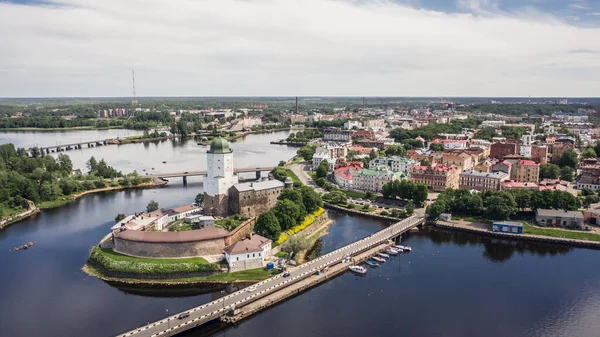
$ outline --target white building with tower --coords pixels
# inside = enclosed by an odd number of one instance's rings
[[[234,174],[233,163],[233,151],[229,148],[229,144],[225,139],[217,138],[210,144],[210,148],[207,152],[207,176],[204,182],[204,208],[206,213],[218,216],[226,216],[229,208],[228,203],[228,192],[231,187],[239,182],[238,176]]]
[[[531,158],[532,152],[532,146],[533,136],[530,134],[525,134],[521,137],[520,154],[520,155],[524,157]]]

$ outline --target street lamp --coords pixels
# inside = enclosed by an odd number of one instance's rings
[[[167,314],[167,318],[168,328],[170,331],[170,323],[169,319],[170,319],[168,312],[168,309],[166,309]]]

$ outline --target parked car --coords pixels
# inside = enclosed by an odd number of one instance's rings
[[[292,274],[288,271],[286,271],[283,275],[283,277],[288,277]]]
[[[190,316],[189,312],[185,312],[180,314],[176,317],[179,319],[181,319],[186,318]]]

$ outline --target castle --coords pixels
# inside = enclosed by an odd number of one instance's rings
[[[233,173],[233,152],[226,140],[221,137],[213,140],[207,153],[207,176],[204,182],[204,214],[216,216],[226,216],[230,214],[239,214],[245,217],[253,217],[273,208],[284,188],[292,188],[293,184],[290,178],[284,183],[278,180],[271,180],[243,183],[239,183],[238,176]]]

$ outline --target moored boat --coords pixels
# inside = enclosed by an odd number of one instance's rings
[[[371,258],[373,259],[372,260],[382,263],[384,263],[386,260],[385,259],[380,257],[375,256]]]
[[[396,245],[395,247],[402,249],[404,251],[410,251],[412,250],[410,246],[402,245]]]
[[[390,255],[398,255],[399,251],[394,249],[390,247],[388,247],[385,249],[385,253],[389,254]]]
[[[384,253],[377,253],[377,255],[383,258],[389,258],[390,256],[388,254]]]
[[[379,265],[380,264],[376,262],[371,260],[367,260],[365,263],[370,266],[373,267],[378,267]]]
[[[366,274],[367,271],[365,267],[353,265],[348,268],[353,272],[363,275]]]

